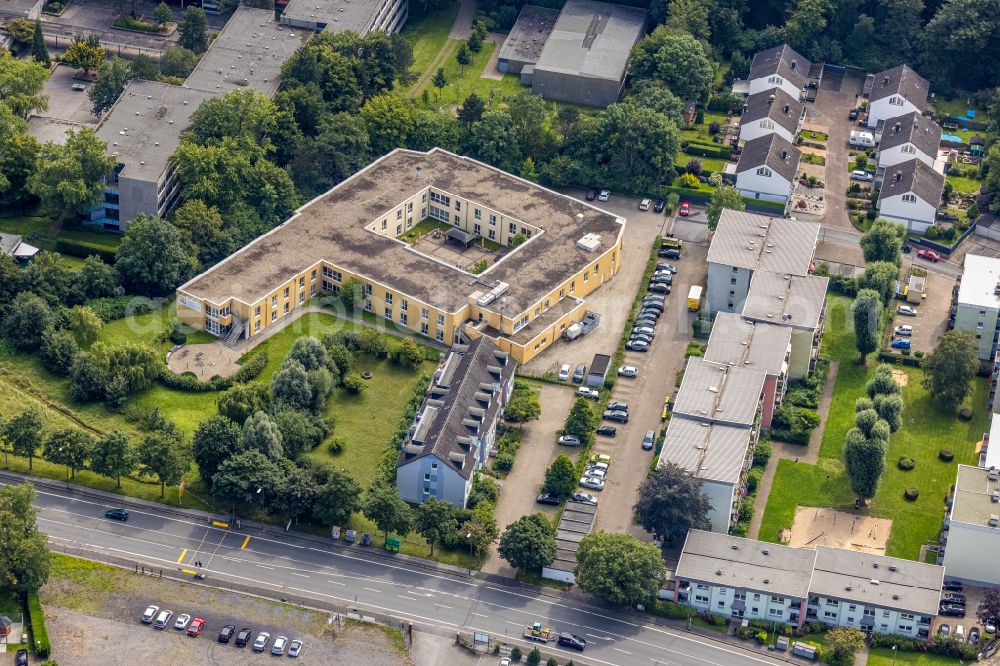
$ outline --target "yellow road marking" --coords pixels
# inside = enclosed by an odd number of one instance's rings
[[[244,541],[241,547],[241,549],[246,549],[247,545],[249,542],[251,537],[249,536],[247,536]]]
[[[182,552],[177,561],[178,563],[182,562],[184,558],[188,552],[188,548],[187,550],[186,548],[182,550]]]
[[[216,521],[212,521],[211,525],[224,528],[228,528],[229,524],[225,522]]]
[[[196,571],[187,569],[181,569],[182,572],[185,573],[193,575],[196,575],[197,573]]]

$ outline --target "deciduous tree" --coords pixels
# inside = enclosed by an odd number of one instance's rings
[[[566,498],[572,495],[577,486],[576,467],[567,455],[559,455],[551,464],[546,471],[542,492],[552,494],[562,499]]]
[[[118,161],[108,153],[106,143],[98,138],[93,129],[83,128],[78,130],[67,130],[65,143],[61,145],[51,142],[41,144],[36,168],[27,181],[28,189],[40,199],[43,210],[50,215],[55,215],[62,211],[83,212],[97,205],[103,198],[104,180]]]
[[[281,488],[284,477],[282,469],[258,450],[246,450],[222,463],[213,478],[212,485],[213,493],[218,497],[230,499],[234,505],[241,503],[248,507],[262,510],[269,506]]]
[[[65,376],[70,373],[76,357],[80,350],[75,338],[70,331],[49,328],[44,331],[39,351],[39,358],[45,368],[58,375]]]
[[[432,557],[435,544],[447,535],[455,531],[457,524],[455,509],[449,502],[430,497],[416,508],[413,528],[415,532],[423,537],[430,547],[430,553]]]
[[[500,537],[498,551],[499,555],[515,568],[527,571],[538,571],[555,559],[556,551],[555,531],[547,518],[542,513],[534,513],[520,518],[508,526]]]
[[[206,16],[202,8],[190,5],[184,10],[178,29],[180,36],[179,45],[195,53],[201,53],[206,50],[208,37]]]
[[[955,331],[947,332],[940,336],[934,351],[923,363],[924,376],[923,384],[939,402],[950,409],[954,409],[960,405],[971,389],[972,382],[979,368],[978,347],[974,334],[970,331]]]
[[[192,453],[199,470],[201,478],[207,485],[211,485],[213,477],[223,462],[245,450],[241,438],[242,433],[240,428],[235,422],[223,415],[216,415],[202,422],[195,431],[192,440]]]
[[[465,100],[462,106],[458,109],[457,114],[458,118],[466,128],[467,130],[471,128],[472,124],[480,119],[486,108],[485,104],[480,96],[473,91]]]
[[[326,474],[326,480],[320,488],[313,509],[313,515],[325,525],[333,525],[342,526],[348,524],[352,513],[360,510],[362,505],[362,487],[349,472],[341,468],[330,468]]]
[[[706,209],[706,213],[709,227],[712,231],[716,228],[721,217],[723,209],[730,209],[736,211],[741,211],[745,210],[746,205],[742,196],[736,188],[727,184],[720,184],[713,193]]]
[[[74,336],[79,346],[84,347],[88,347],[96,341],[99,335],[103,325],[102,321],[90,307],[84,306],[75,306],[69,312],[67,318],[67,326]]]
[[[464,72],[465,66],[471,62],[472,54],[470,49],[467,43],[463,43],[457,52],[455,57],[456,61],[461,67],[461,75],[464,76]]]
[[[866,262],[865,271],[858,279],[858,289],[870,289],[879,293],[884,308],[890,304],[894,295],[896,283],[899,275],[899,267],[894,263],[887,261]]]
[[[4,425],[4,435],[11,445],[14,454],[28,459],[29,465],[29,472],[33,467],[33,459],[41,446],[44,433],[44,426],[41,413],[35,406],[29,406],[8,420]]]
[[[23,352],[35,350],[41,345],[44,332],[52,326],[54,319],[51,311],[46,302],[32,292],[22,292],[16,296],[5,318],[5,331],[9,340],[15,349]]]
[[[1000,616],[1000,588],[996,587],[990,587],[985,590],[976,612],[977,619],[984,625],[988,623],[996,623]]]
[[[515,386],[503,417],[509,422],[522,423],[538,419],[541,413],[541,407],[537,391],[526,384],[515,382]]]
[[[647,602],[655,598],[665,579],[666,571],[659,549],[652,544],[644,543],[626,533],[609,533],[601,531],[588,534],[581,539],[577,553],[576,581],[582,590],[611,603],[630,606]]]
[[[183,78],[187,77],[197,64],[199,59],[196,53],[182,46],[171,45],[166,48],[160,60],[160,71],[163,75],[172,77]]]
[[[46,535],[38,531],[36,518],[38,510],[33,506],[36,496],[34,487],[28,483],[0,487],[0,528],[0,586],[22,592],[35,592],[47,582],[51,566],[51,558]]]
[[[132,77],[132,72],[129,63],[121,58],[114,56],[110,60],[101,62],[98,71],[98,77],[87,93],[93,105],[93,114],[99,116],[112,107],[121,94]]]
[[[180,482],[186,466],[180,451],[180,445],[176,438],[162,432],[151,432],[145,434],[141,440],[137,450],[138,460],[143,470],[149,474],[156,476],[161,485],[161,498],[165,497],[165,488],[166,484],[175,485]]]
[[[644,529],[669,546],[678,545],[690,529],[706,529],[710,526],[708,514],[712,507],[699,479],[683,468],[671,463],[652,470],[640,486],[638,500],[634,507],[638,518]]]
[[[271,399],[268,387],[260,382],[248,382],[244,383],[238,383],[223,393],[217,400],[219,414],[232,420],[241,428],[250,415],[259,411],[266,411],[270,405]]]
[[[246,419],[242,431],[242,447],[247,450],[258,450],[274,463],[283,457],[282,440],[282,435],[274,422],[266,412],[258,411]]]
[[[867,356],[878,348],[879,336],[883,308],[881,297],[878,292],[868,289],[863,289],[857,294],[852,307],[856,347],[860,355],[859,360],[859,365],[866,365]]]
[[[85,467],[91,453],[94,443],[93,438],[81,430],[74,428],[66,428],[50,433],[45,440],[42,456],[46,460],[55,464],[64,465],[69,469],[69,478],[74,478],[76,471]]]
[[[72,67],[83,70],[86,76],[90,71],[98,69],[104,61],[106,55],[96,35],[91,35],[85,38],[77,34],[73,39],[63,56],[63,62]]]
[[[566,420],[563,430],[564,434],[577,436],[585,446],[591,444],[594,438],[594,432],[596,425],[596,417],[587,399],[581,397],[576,399]]]
[[[170,292],[190,273],[192,261],[185,250],[181,235],[175,226],[162,219],[144,214],[136,217],[129,225],[117,251],[115,266],[121,284],[131,293],[154,296]]]
[[[705,46],[690,34],[673,31],[662,25],[638,43],[633,50],[633,71],[637,77],[656,79],[665,84],[669,90],[682,99],[689,101],[701,101],[707,94],[711,87],[714,74],[712,63],[705,50]]]
[[[164,2],[161,1],[154,10],[153,17],[157,24],[162,25],[173,21],[173,16],[169,6]]]
[[[15,59],[8,49],[0,49],[0,105],[9,109],[13,116],[19,119],[26,119],[33,110],[46,110],[48,106],[48,97],[40,93],[49,75],[48,65],[34,60]],[[6,122],[0,122],[0,128],[6,125]]]
[[[845,467],[851,487],[856,496],[863,502],[874,497],[877,491],[880,479],[885,469],[885,460],[886,440],[878,438],[868,438],[859,428],[853,428],[847,434],[844,447],[844,455]]]
[[[825,642],[826,652],[829,656],[830,664],[834,666],[849,666],[854,663],[856,653],[865,648],[866,637],[864,633],[854,627],[835,627],[827,633]]]
[[[364,497],[362,509],[365,516],[374,522],[387,538],[390,531],[403,537],[412,530],[413,519],[412,511],[409,506],[399,495],[396,486],[381,482],[376,482],[370,486]]]
[[[83,291],[87,299],[115,296],[119,291],[116,274],[113,267],[107,264],[97,256],[92,255],[86,258],[78,274],[78,282]]]
[[[111,431],[96,441],[92,450],[90,465],[92,470],[99,474],[114,478],[116,482],[116,487],[121,488],[120,480],[121,476],[131,474],[138,467],[138,459],[136,449],[128,435],[122,431],[117,429]]]
[[[877,262],[890,262],[899,267],[901,260],[901,252],[905,231],[904,227],[883,218],[878,218],[872,224],[871,228],[861,236],[860,243],[866,263]]]

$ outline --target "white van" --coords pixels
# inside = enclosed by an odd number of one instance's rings
[[[559,381],[568,381],[570,375],[571,369],[569,364],[563,364],[560,369],[558,375]]]
[[[965,631],[963,625],[957,625],[955,629],[954,636],[956,639],[964,641],[965,637]]]

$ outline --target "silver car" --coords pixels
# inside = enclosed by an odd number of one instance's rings
[[[292,641],[289,645],[288,652],[288,656],[294,658],[299,656],[303,648],[303,642],[297,639]]]
[[[274,641],[270,652],[274,655],[280,656],[284,654],[288,640],[286,636],[278,636]]]
[[[252,646],[252,649],[257,652],[263,652],[266,648],[267,644],[270,639],[270,634],[267,632],[262,632],[258,634],[258,635]]]

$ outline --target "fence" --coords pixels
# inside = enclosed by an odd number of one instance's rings
[[[976,232],[977,223],[972,223],[954,242],[951,246],[940,244],[926,238],[926,237],[911,239],[912,244],[926,247],[944,255],[948,256],[956,250],[967,237]],[[988,234],[979,234],[983,236]]]

